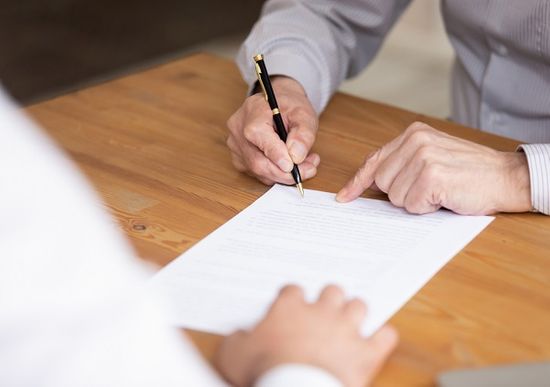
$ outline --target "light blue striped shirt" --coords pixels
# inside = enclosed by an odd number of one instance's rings
[[[441,7],[448,35],[456,53],[452,79],[452,117],[456,122],[524,142],[520,149],[525,152],[529,165],[533,208],[550,215],[550,0],[443,0]],[[388,31],[411,0],[272,0],[266,2],[260,19],[241,48],[237,61],[245,80],[251,85],[255,82],[255,74],[250,58],[260,51],[268,57],[270,73],[290,76],[302,84],[317,112],[321,112],[343,80],[357,74],[372,60]]]

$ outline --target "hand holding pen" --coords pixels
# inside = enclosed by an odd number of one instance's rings
[[[318,122],[317,116],[301,84],[292,78],[276,74],[275,78],[271,76],[271,82],[276,94],[279,108],[282,113],[288,136],[286,144],[281,140],[276,131],[272,112],[258,83],[257,92],[246,98],[243,103],[227,122],[229,130],[227,144],[231,151],[232,163],[239,171],[248,173],[267,185],[278,183],[292,185],[296,183],[291,174],[294,164],[298,165],[302,180],[306,181],[316,175],[320,159],[318,155],[310,152],[316,137]],[[276,64],[273,69],[277,71]]]

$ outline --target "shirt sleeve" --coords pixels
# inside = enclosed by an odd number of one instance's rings
[[[538,211],[547,215],[550,215],[550,144],[524,144],[519,147],[525,154],[527,158],[530,176],[531,198],[533,208]]]
[[[226,385],[204,361],[189,341],[178,331],[170,327],[165,316],[166,310],[147,288],[147,281],[151,274],[135,257],[131,249],[102,208],[100,201],[76,169],[47,138],[10,103],[0,90],[0,180],[2,184],[0,197],[0,278],[0,386],[69,387],[113,387],[124,386],[141,387],[222,386]]]
[[[272,387],[295,386],[335,387],[342,387],[343,385],[336,377],[324,370],[316,367],[297,364],[285,364],[273,368],[262,375],[254,385],[256,387]]]
[[[264,6],[261,17],[242,46],[237,58],[237,63],[246,82],[251,86],[256,80],[252,57],[257,54],[264,54],[267,68],[271,75],[285,75],[293,78],[302,84],[312,104],[318,113],[323,110],[334,92],[345,78],[355,75],[373,59],[388,31],[411,0],[269,0]]]

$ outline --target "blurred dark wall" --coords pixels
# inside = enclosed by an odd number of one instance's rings
[[[77,87],[91,80],[104,78],[155,60],[175,54],[192,44],[226,34],[249,30],[259,14],[263,0],[201,0],[197,1],[169,0],[0,0],[0,80],[12,95],[22,103],[27,103]]]

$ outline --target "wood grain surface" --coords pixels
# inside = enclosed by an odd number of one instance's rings
[[[210,55],[199,54],[103,84],[40,103],[26,109],[69,154],[94,184],[141,258],[163,266],[243,209],[266,191],[267,187],[233,169],[225,143],[227,118],[238,108],[246,94],[246,87],[233,63]],[[457,256],[390,320],[401,334],[400,345],[375,382],[375,386],[434,386],[437,373],[447,369],[546,359],[550,359],[550,218],[537,214],[502,214]],[[413,121],[421,120],[449,133],[503,150],[514,150],[517,144],[513,141],[392,107],[337,93],[321,117],[318,138],[314,149],[322,158],[317,177],[305,183],[306,188],[336,192],[361,163],[365,155],[398,135]],[[188,332],[209,360],[221,338],[206,333]]]

